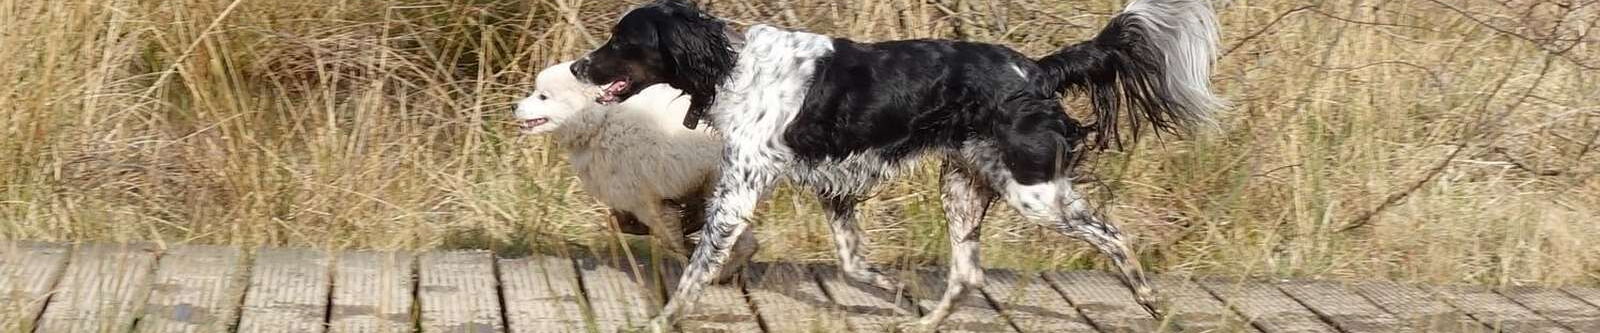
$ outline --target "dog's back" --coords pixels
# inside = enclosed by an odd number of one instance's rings
[[[711,181],[716,178],[722,154],[721,140],[707,127],[692,131],[680,125],[688,107],[688,100],[678,91],[666,85],[655,85],[623,103],[612,105],[597,105],[585,112],[604,112],[604,121],[597,126],[590,145],[570,151],[573,155],[573,165],[583,182],[586,191],[612,207],[636,214],[647,206],[664,205],[686,218],[682,219],[685,232],[697,231],[703,223],[696,211],[701,210]]]
[[[887,160],[897,160],[933,147],[954,147],[976,135],[987,136],[1019,121],[1072,123],[1058,128],[1073,129],[1076,124],[1062,114],[1017,114],[1019,110],[1005,104],[1020,94],[1049,99],[1054,93],[1039,88],[1028,76],[1041,71],[1031,59],[1007,47],[989,44],[946,40],[907,40],[871,43],[859,43],[844,39],[834,39],[834,51],[817,70],[806,93],[805,104],[789,128],[785,138],[800,159],[817,160],[876,150]]]

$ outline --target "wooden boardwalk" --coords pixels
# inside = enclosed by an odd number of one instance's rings
[[[162,250],[149,245],[0,243],[0,332],[567,332],[609,332],[647,320],[658,308],[682,268],[670,262],[597,257],[565,258],[537,255],[521,258],[500,258],[482,251],[409,252],[327,252],[305,249],[186,246]],[[1274,282],[1159,277],[1156,281],[1167,303],[1168,320],[1159,322],[1138,308],[1115,276],[1096,271],[1031,273],[991,270],[987,285],[948,320],[943,330],[953,332],[1600,332],[1600,288],[1487,288],[1456,286],[1419,286],[1382,282],[1288,281]],[[754,265],[739,283],[711,287],[703,297],[699,308],[679,325],[686,332],[883,332],[894,323],[912,319],[934,304],[943,286],[941,271],[927,270],[895,272],[911,285],[903,296],[844,280],[833,267],[770,263]]]

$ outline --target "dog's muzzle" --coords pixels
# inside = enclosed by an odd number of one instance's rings
[[[574,62],[570,67],[572,74],[582,82],[594,83],[587,76],[590,62],[587,56]]]

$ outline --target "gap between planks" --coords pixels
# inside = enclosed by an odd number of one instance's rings
[[[328,253],[294,249],[260,249],[254,262],[235,249],[186,245],[161,254],[147,245],[80,245],[77,251],[47,244],[27,250],[29,260],[44,260],[38,265],[16,265],[18,257],[0,257],[0,282],[25,269],[44,273],[27,273],[45,278],[24,287],[5,282],[0,305],[19,304],[16,290],[23,290],[21,307],[38,307],[41,331],[133,328],[138,331],[183,332],[229,322],[228,308],[237,308],[240,331],[248,331],[268,313],[307,311],[303,316],[290,316],[336,331],[345,320],[392,319],[403,332],[413,326],[412,303],[430,298],[411,281],[412,272],[427,271],[390,252],[374,253],[378,260],[351,252]],[[1349,332],[1483,328],[1471,316],[1511,331],[1576,332],[1592,331],[1600,312],[1593,288],[1540,289],[1437,286],[1410,298],[1390,299],[1359,282],[1346,285],[1328,280],[1280,283],[1209,283],[1214,302],[1226,302],[1232,309],[1259,320],[1254,323],[1268,332],[1285,331],[1292,327],[1281,315],[1305,309],[1321,323]],[[745,277],[745,289],[730,285],[717,304],[738,306],[727,313],[710,313],[714,325],[783,333],[790,318],[806,312],[824,320],[794,320],[812,329],[839,326],[839,317],[865,328],[882,328],[882,324],[915,320],[942,295],[943,275],[924,272],[911,281],[919,293],[914,305],[892,305],[894,296],[874,295],[878,289],[844,282],[833,267],[817,267],[814,272],[799,271],[798,281],[762,284],[768,277],[754,275],[772,266],[765,264]],[[1133,303],[1117,279],[1100,271],[1043,274],[1055,279],[1044,286],[1084,316],[1059,322],[1081,328],[1120,331],[1142,326],[1143,316],[1115,316]],[[511,304],[517,303],[509,277],[524,275],[511,268],[512,259],[498,259],[485,251],[428,253],[424,256],[467,256],[465,268],[432,268],[434,276],[477,276],[488,292],[469,292],[468,298],[487,298],[495,311],[490,317],[475,316],[471,321],[486,323],[448,331],[501,331],[521,327]],[[1029,332],[1014,300],[1008,303],[992,280],[980,293],[968,294],[964,308],[943,327],[945,331],[1008,331],[1014,328]],[[675,271],[660,271],[661,266],[615,263],[584,267],[583,274],[619,274],[626,283],[615,283],[614,290],[628,306],[641,311],[623,317],[646,318],[660,306],[651,293],[659,284],[675,282]],[[583,294],[578,282],[592,279],[590,289],[621,280],[591,278],[573,270],[564,289],[578,293],[559,300],[580,318],[564,317],[568,324],[583,321],[584,305],[599,295]],[[344,266],[360,264],[383,266],[378,288],[340,280],[354,277],[357,270]],[[357,298],[372,295],[358,291],[365,288],[399,290],[389,300],[373,300],[388,310],[368,312]],[[278,293],[261,283],[275,276],[289,282],[304,279],[327,283],[289,283],[309,287],[306,292]],[[189,272],[174,268],[188,261],[211,262],[212,271],[202,268]],[[997,326],[960,319],[963,314],[992,317]],[[571,259],[551,258],[558,269],[579,267]],[[47,303],[29,290],[57,289]],[[547,276],[533,278],[527,283],[554,286]],[[804,307],[804,312],[784,311],[783,302]],[[1427,305],[1424,312],[1405,312],[1416,304]],[[1157,277],[1164,290],[1173,288],[1167,278]],[[281,322],[272,331],[301,326]],[[108,272],[107,277],[94,282],[84,279]],[[250,291],[226,292],[241,287],[247,279]],[[431,282],[418,285],[450,286],[455,283]],[[1083,290],[1094,285],[1110,285],[1103,290]],[[1133,327],[1109,324],[1131,320]],[[1407,323],[1442,324],[1407,327]],[[1163,323],[1151,323],[1152,327],[1171,328]],[[1449,313],[1460,313],[1462,318],[1450,319]],[[231,276],[238,278],[231,286],[226,280]],[[326,289],[350,292],[344,296]],[[1276,291],[1279,295],[1266,295],[1263,290]],[[1227,318],[1228,313],[1206,313]],[[1309,320],[1289,319],[1305,325]],[[384,262],[383,254],[396,262]],[[664,282],[659,274],[669,274]]]
[[[31,332],[51,295],[50,291],[58,284],[66,268],[71,249],[66,245],[34,242],[0,242],[0,247],[10,250],[0,257],[0,332]]]
[[[256,251],[251,268],[249,281],[240,313],[238,332],[299,332],[318,333],[325,332],[331,285],[330,262],[331,258],[325,251],[296,248],[261,248]]]
[[[749,302],[765,324],[763,328],[768,332],[780,333],[801,332],[844,332],[850,330],[844,320],[845,313],[843,308],[831,300],[805,266],[791,263],[755,263],[748,268],[743,280]]]
[[[888,291],[854,281],[843,276],[842,270],[828,266],[808,266],[814,279],[821,285],[824,292],[832,301],[843,309],[845,321],[854,332],[887,332],[898,324],[914,320],[924,312],[919,306],[908,301],[902,291]],[[899,281],[909,281],[898,270],[886,269],[883,274],[899,277]]]
[[[508,259],[498,259],[497,264],[502,290],[502,297],[506,321],[510,332],[570,332],[585,331],[591,321],[575,268],[572,259],[540,255],[533,255],[524,258]]]
[[[1457,286],[1433,286],[1432,291],[1440,298],[1481,322],[1506,332],[1533,332],[1566,333],[1571,331],[1500,294],[1486,287],[1476,286]]]
[[[145,243],[128,244],[81,244],[74,246],[65,271],[49,299],[38,322],[36,332],[79,332],[124,331],[131,329],[144,306],[154,274],[158,254],[152,245]]]
[[[1266,333],[1283,332],[1340,332],[1322,317],[1273,285],[1263,282],[1247,280],[1215,278],[1199,279],[1199,284],[1251,322],[1258,329]]]
[[[183,246],[170,249],[160,257],[148,301],[136,327],[136,332],[221,332],[234,324],[244,292],[247,277],[245,255],[236,248],[217,246]]]
[[[416,318],[413,314],[416,294],[416,254],[409,252],[387,252],[353,251],[338,254],[334,270],[329,315],[329,331],[334,333],[351,332],[410,332],[416,324]]]
[[[424,332],[453,332],[474,333],[501,332],[505,330],[497,277],[494,271],[494,258],[488,251],[450,251],[446,252],[432,252],[424,254],[418,259],[418,301],[421,311],[420,325]]]
[[[1102,332],[1115,333],[1156,332],[1159,324],[1151,314],[1138,305],[1133,296],[1118,277],[1100,271],[1078,271],[1076,272],[1050,272],[1042,274],[1045,280],[1064,298],[1073,306],[1083,313],[1090,323]]]
[[[640,255],[633,260],[626,259],[626,256],[589,256],[576,259],[576,267],[584,294],[592,314],[594,328],[601,332],[614,332],[624,328],[641,326],[648,322],[659,308],[659,276],[655,268],[650,266],[648,256]]]

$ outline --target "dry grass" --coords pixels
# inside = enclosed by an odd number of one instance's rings
[[[540,67],[574,57],[605,38],[604,30],[627,4],[581,0],[53,1],[0,0],[0,80],[0,224],[0,239],[101,240],[368,248],[486,247],[510,252],[615,243],[595,203],[583,195],[552,145],[543,139],[518,137],[504,122]],[[1516,284],[1600,284],[1600,151],[1600,79],[1600,5],[1591,0],[1509,1],[1468,0],[1312,2],[1218,0],[1226,37],[1215,83],[1236,106],[1224,114],[1222,129],[1187,139],[1155,141],[1100,155],[1091,165],[1107,210],[1141,238],[1140,251],[1159,272],[1261,276],[1386,277],[1411,281]],[[863,40],[939,37],[1001,42],[1037,56],[1091,35],[1122,1],[720,1],[710,1],[714,12],[742,23],[774,23]],[[864,207],[875,260],[906,265],[939,264],[948,251],[929,164],[887,187]],[[1103,266],[1092,250],[999,213],[988,224],[985,257],[990,265],[1034,269]],[[758,222],[767,260],[831,260],[831,244],[814,201],[785,187],[768,199]]]

